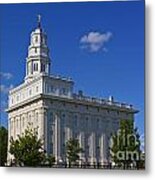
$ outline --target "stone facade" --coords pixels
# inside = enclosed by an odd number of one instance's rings
[[[83,95],[81,91],[77,94],[73,92],[74,83],[71,78],[67,78],[50,74],[50,65],[49,50],[47,46],[47,37],[41,27],[40,20],[38,26],[32,33],[31,36],[30,45],[28,51],[28,57],[26,63],[26,74],[25,81],[20,85],[9,91],[9,99],[7,113],[8,111],[8,118],[9,142],[12,135],[15,140],[18,134],[21,135],[30,123],[32,127],[38,129],[38,137],[43,140],[44,148],[48,154],[54,154],[57,163],[63,162],[67,162],[65,150],[65,143],[71,138],[78,138],[80,145],[85,152],[80,154],[80,163],[88,163],[93,165],[98,163],[105,164],[109,162],[109,140],[112,133],[117,131],[119,127],[119,123],[121,119],[127,120],[128,119],[134,119],[134,115],[137,111],[131,105],[115,102],[113,98],[105,99],[100,99]],[[8,152],[8,163],[13,158]]]

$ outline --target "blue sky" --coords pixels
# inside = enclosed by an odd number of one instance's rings
[[[21,83],[25,75],[25,65],[30,35],[31,31],[36,27],[37,14],[41,14],[42,18],[42,25],[48,36],[48,43],[50,50],[50,54],[52,62],[51,72],[55,74],[59,74],[72,77],[75,82],[75,91],[83,90],[86,95],[108,98],[109,95],[113,95],[116,101],[126,102],[134,105],[140,112],[135,116],[135,120],[141,134],[144,134],[144,1],[133,1],[131,2],[118,2],[64,3],[24,4],[0,5],[0,19],[1,23],[0,32],[0,52],[1,90],[1,104],[2,108],[1,117],[1,123],[6,126],[7,117],[3,109],[6,105],[7,93],[8,89]]]

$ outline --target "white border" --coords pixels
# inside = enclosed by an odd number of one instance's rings
[[[0,168],[0,179],[20,180],[35,179],[39,180],[46,179],[54,179],[52,180],[59,179],[76,180],[87,179],[92,180],[96,179],[97,180],[101,179],[108,178],[108,180],[115,179],[123,180],[127,180],[132,178],[132,180],[139,178],[142,180],[148,178],[154,179],[155,173],[155,139],[154,141],[155,135],[155,115],[154,111],[155,105],[155,79],[155,64],[155,18],[154,20],[155,14],[155,0],[146,0],[146,58],[145,60],[146,64],[146,120],[146,147],[146,156],[147,162],[146,160],[147,169],[144,171],[128,171],[94,170],[64,169],[39,169],[31,168],[33,169],[27,168]],[[60,2],[61,0],[48,1],[34,0],[33,1],[29,0],[15,0],[17,1],[9,0],[1,0],[0,3],[6,3],[10,2],[10,3],[33,2]],[[67,0],[64,2],[71,1]],[[74,1],[76,0],[71,0]],[[81,1],[83,0],[78,0]]]
[[[90,1],[94,2],[95,1],[141,1],[139,0],[1,0],[0,3],[26,3],[41,2],[77,2]]]

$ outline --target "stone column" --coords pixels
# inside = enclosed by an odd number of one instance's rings
[[[83,131],[80,131],[79,136],[79,143],[81,148],[84,149],[85,149],[85,136]],[[80,153],[80,164],[82,164],[82,162],[85,162],[85,158],[83,153]]]
[[[39,111],[38,117],[39,115],[38,119],[40,120],[38,122],[39,126],[39,130],[38,133],[39,131],[38,137],[42,140],[43,144],[43,149],[44,147],[44,142],[45,144],[44,140],[45,142],[44,131],[44,108],[40,108]]]
[[[23,130],[27,129],[28,123],[28,113],[29,112],[25,113],[25,129]]]
[[[33,74],[33,61],[29,62],[31,63],[31,74]]]
[[[107,134],[104,134],[103,138],[103,142],[104,150],[103,148],[104,156],[104,164],[107,163],[107,159],[108,161],[107,156],[107,147],[108,149],[107,144]]]
[[[19,129],[20,127],[19,133],[21,136],[22,132],[22,115],[20,115],[19,118]]]
[[[22,114],[24,115],[20,117],[22,117],[21,120],[21,133],[24,133],[25,129],[25,114]]]
[[[35,126],[35,111],[33,109],[31,113],[31,119],[32,127],[34,130]]]
[[[10,145],[10,141],[12,134],[11,130],[12,126],[12,120],[14,119],[9,117],[8,122],[8,143],[7,150],[8,148],[7,153],[7,165],[10,165],[11,161],[11,154],[9,153]]]
[[[100,161],[103,166],[104,162],[104,137],[103,132],[100,137],[100,156],[101,160]]]
[[[14,123],[14,139],[16,139],[16,136],[18,132],[17,120],[17,116],[15,116]]]
[[[46,152],[48,152],[48,138],[49,134],[48,133],[48,123],[47,125],[48,121],[47,123],[48,119],[48,112],[45,108],[44,110],[44,138],[45,144],[44,142]]]
[[[55,133],[54,131],[55,135],[55,139],[54,137],[55,145],[54,143],[55,149],[54,153],[55,155],[56,161],[57,163],[60,159],[60,147],[61,149],[60,144],[60,140],[61,136],[60,131],[60,117],[59,113],[55,113],[54,117],[55,121]]]
[[[38,63],[38,72],[41,72],[41,64],[39,60]]]
[[[8,123],[8,148],[10,145],[11,133],[12,119],[13,118],[9,118]]]
[[[11,121],[11,125],[10,138],[12,136],[13,138],[14,130],[14,118],[12,116]]]
[[[71,122],[70,124],[71,117],[69,113],[68,112],[66,119],[66,139],[67,141],[71,139],[72,137],[71,126]]]
[[[92,132],[90,140],[91,141],[90,145],[91,149],[91,163],[93,166],[94,162],[96,162],[96,147],[95,138],[95,134],[96,133]]]

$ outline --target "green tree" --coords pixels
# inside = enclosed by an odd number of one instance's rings
[[[7,160],[7,151],[8,137],[8,131],[5,127],[1,126],[0,129],[0,166],[5,166],[5,164]]]
[[[55,161],[55,157],[54,156],[50,154],[51,155],[47,155],[46,160],[50,168],[51,167],[54,165]]]
[[[22,135],[18,135],[18,139],[14,140],[15,139],[11,138],[10,143],[10,153],[14,156],[16,165],[23,166],[27,166],[34,167],[39,166],[44,162],[45,158],[45,153],[43,147],[42,149],[42,144],[41,139],[38,139],[38,137],[36,129],[31,129],[29,126]]]
[[[120,123],[120,127],[118,132],[112,135],[111,140],[112,144],[111,142],[110,150],[111,160],[117,165],[124,166],[124,168],[129,168],[127,167],[133,163],[137,163],[134,165],[137,165],[140,159],[141,152],[140,147],[140,137],[138,133],[138,129],[136,128],[134,128],[134,124],[133,120],[121,120]]]
[[[69,162],[69,167],[71,167],[71,165],[76,164],[76,162],[79,160],[80,156],[79,158],[79,153],[83,152],[82,148],[80,146],[78,139],[70,139],[70,140],[66,142],[66,150],[67,158]]]

